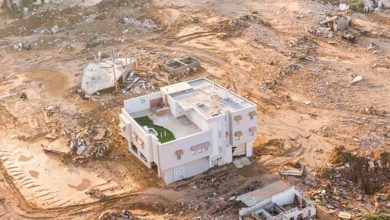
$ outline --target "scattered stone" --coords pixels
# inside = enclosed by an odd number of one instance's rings
[[[347,212],[339,212],[338,217],[342,219],[352,219],[352,214],[351,214]]]
[[[358,75],[354,77],[351,82],[352,85],[357,83],[363,80],[363,77],[360,75]]]
[[[305,166],[298,162],[289,162],[287,163],[282,165],[279,170],[279,173],[284,176],[295,176],[299,177],[303,175],[304,174]]]

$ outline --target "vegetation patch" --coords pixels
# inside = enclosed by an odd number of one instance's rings
[[[151,119],[147,116],[145,116],[143,117],[135,118],[135,120],[139,125],[154,129],[157,133],[158,134],[157,136],[161,144],[162,143],[168,142],[176,139],[173,133],[169,130],[161,126],[157,125],[155,125]]]

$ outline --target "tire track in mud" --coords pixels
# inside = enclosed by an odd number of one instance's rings
[[[15,219],[15,217],[25,219],[52,219],[61,217],[61,219],[74,219],[72,217],[86,214],[97,215],[102,212],[111,208],[123,207],[130,208],[138,208],[140,207],[148,211],[155,211],[155,209],[152,202],[143,202],[138,205],[138,201],[142,200],[149,201],[157,201],[159,200],[166,201],[167,199],[161,195],[144,193],[145,192],[129,193],[125,193],[107,197],[99,201],[82,204],[65,206],[56,208],[41,208],[31,205],[23,196],[14,182],[13,177],[9,174],[4,166],[3,161],[0,161],[0,174],[5,181],[7,186],[15,199],[16,204],[6,208],[6,212],[2,214],[0,208],[0,219],[8,218],[11,219]]]

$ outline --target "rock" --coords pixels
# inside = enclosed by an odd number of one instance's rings
[[[53,26],[50,30],[51,34],[56,34],[60,32],[61,30],[58,25]]]
[[[349,9],[349,6],[345,3],[340,3],[338,7],[339,11],[345,11]]]
[[[199,23],[200,20],[198,16],[194,15],[193,16],[192,14],[191,19],[194,23]]]
[[[352,85],[357,83],[358,82],[362,81],[363,79],[364,78],[360,75],[356,75],[358,76],[355,76],[351,82]]]
[[[338,217],[342,219],[352,219],[352,214],[351,214],[347,212],[339,212]]]

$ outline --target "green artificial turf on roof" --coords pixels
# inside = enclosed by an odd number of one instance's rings
[[[147,116],[142,116],[144,117],[135,118],[135,121],[142,126],[145,126],[149,128],[153,128],[158,134],[157,138],[159,139],[160,143],[163,143],[168,142],[172,140],[175,140],[175,137],[173,133],[169,130],[161,126],[157,125],[155,125],[151,119]]]

